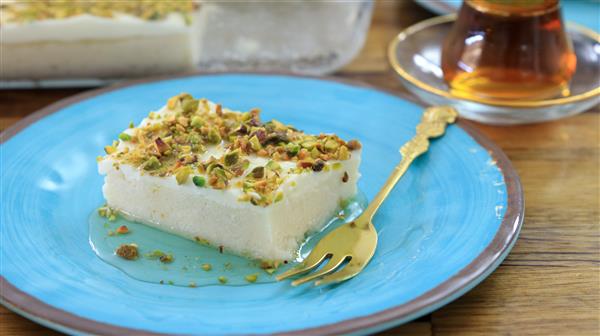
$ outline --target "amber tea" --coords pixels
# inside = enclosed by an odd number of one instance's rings
[[[465,97],[477,97],[503,99],[541,99],[569,95],[568,84],[576,66],[576,58],[569,39],[565,32],[558,0],[465,0],[461,8],[457,19],[444,43],[442,55],[442,66],[445,78],[454,94]]]

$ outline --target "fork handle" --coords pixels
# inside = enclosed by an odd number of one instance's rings
[[[402,158],[400,162],[394,169],[381,189],[366,209],[363,215],[366,215],[369,220],[364,222],[367,224],[372,221],[374,215],[392,190],[398,181],[404,174],[415,158],[426,152],[429,147],[429,139],[442,136],[448,124],[454,123],[458,114],[454,108],[447,106],[437,106],[426,109],[423,114],[421,121],[417,126],[416,131],[416,135],[409,141],[401,147],[400,151]]]

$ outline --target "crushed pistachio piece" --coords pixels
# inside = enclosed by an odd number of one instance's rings
[[[224,159],[224,164],[229,167],[234,165],[239,161],[240,157],[240,151],[238,150],[234,150],[236,151],[230,152],[225,154]]]
[[[134,260],[138,258],[138,247],[137,245],[132,243],[133,244],[122,244],[116,249],[115,253],[120,257],[127,260]]]
[[[196,282],[192,282],[194,281],[191,282],[187,285],[192,288],[198,287],[197,286]]]
[[[256,282],[258,278],[258,275],[256,274],[252,274],[250,275],[246,275],[245,278],[246,281],[252,283]]]
[[[125,141],[131,141],[132,137],[129,134],[125,133],[120,133],[118,137],[120,140]]]
[[[196,116],[192,118],[191,122],[191,126],[194,128],[199,128],[203,126],[204,124],[202,117]]]
[[[149,159],[142,164],[142,168],[145,170],[155,170],[161,167],[161,164],[157,157],[153,156],[152,155]]]
[[[227,277],[223,276],[219,276],[218,279],[218,281],[222,284],[224,284],[228,282],[228,281]]]
[[[186,183],[188,179],[190,174],[192,173],[192,169],[189,167],[182,167],[176,172],[175,176],[177,184],[181,185],[182,184]]]
[[[165,255],[165,254],[163,251],[159,250],[153,250],[153,251],[144,255],[146,258],[151,259],[157,259]]]
[[[195,241],[200,244],[202,245],[209,246],[210,246],[210,242],[206,239],[205,239],[197,236],[193,238],[195,239]]]
[[[201,268],[205,271],[210,271],[212,269],[212,265],[208,263],[204,263],[206,264],[202,264]]]
[[[195,186],[200,187],[204,187],[206,184],[206,180],[204,177],[200,176],[194,176],[192,179],[193,182]]]

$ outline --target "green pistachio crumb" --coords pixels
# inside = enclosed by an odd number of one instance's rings
[[[206,184],[206,180],[204,177],[200,176],[194,176],[192,179],[193,183],[198,187],[204,187]]]
[[[210,271],[212,268],[211,264],[206,263],[202,265],[201,268],[205,271]]]
[[[197,286],[196,282],[190,282],[188,286],[192,288],[198,287]]]
[[[197,236],[193,238],[195,239],[195,241],[200,244],[202,245],[209,246],[210,246],[210,242],[206,239],[205,239]]]
[[[125,133],[120,133],[118,137],[120,140],[125,141],[129,141],[131,140],[131,136],[129,134]]]
[[[227,283],[228,279],[224,276],[220,276],[219,278],[218,276],[218,281],[222,284],[223,284]]]
[[[174,285],[174,282],[171,280],[170,279],[167,283],[170,285]]]
[[[182,102],[182,108],[185,114],[186,113],[190,113],[194,112],[198,109],[199,103],[199,101],[195,99],[187,99]]]
[[[323,147],[328,152],[334,152],[339,146],[338,142],[332,139],[330,139],[326,141]]]
[[[188,179],[192,171],[190,167],[183,167],[179,169],[178,169],[175,175],[176,181],[178,185],[184,184]]]
[[[338,169],[342,168],[342,164],[340,162],[336,162],[332,164],[332,169],[335,170],[340,170]]]
[[[276,162],[272,160],[271,160],[266,164],[265,168],[266,167],[271,170],[275,171],[279,171],[281,168],[281,166]]]
[[[108,220],[112,222],[116,221],[117,218],[115,214],[113,213],[114,214],[110,214],[108,218]]]
[[[221,142],[221,137],[217,130],[216,130],[213,128],[209,131],[207,139],[209,143],[213,144],[217,144]]]
[[[251,148],[255,151],[259,151],[262,147],[258,138],[255,134],[254,136],[253,135],[249,140],[249,144],[250,142]]]
[[[309,140],[304,142],[300,145],[304,148],[309,149],[307,150],[312,150],[315,146],[316,145],[316,141]]]
[[[142,164],[142,168],[145,170],[155,170],[161,167],[161,164],[157,157],[153,156],[152,156]]]
[[[191,122],[191,126],[195,128],[199,128],[203,126],[204,124],[204,123],[201,117],[197,116],[196,116],[192,118]]]
[[[236,150],[225,154],[224,159],[224,164],[229,167],[235,165],[238,161],[240,157],[240,151],[238,150]]]
[[[135,128],[134,122],[132,120],[129,124],[129,128]]]
[[[257,281],[258,277],[258,275],[256,274],[253,274],[245,276],[245,280],[248,282],[253,283]]]
[[[284,196],[282,192],[278,192],[274,200],[275,204],[276,203],[282,200]]]
[[[301,145],[297,144],[291,142],[286,145],[286,149],[287,153],[291,156],[295,156],[299,152],[301,147],[299,146]]]
[[[153,251],[144,255],[146,258],[151,259],[156,259],[161,257],[165,255],[165,254],[163,251],[159,250],[153,250]]]

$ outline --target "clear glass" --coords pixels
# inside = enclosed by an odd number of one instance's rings
[[[451,91],[445,80],[441,65],[441,45],[452,26],[455,17],[450,15],[426,20],[408,28],[394,39],[390,45],[388,56],[391,63],[404,85],[427,105],[451,105],[456,107],[462,117],[490,124],[502,125],[531,123],[561,118],[582,112],[600,103],[600,36],[594,32],[576,25],[567,25],[567,31],[572,41],[577,61],[577,68],[571,80],[569,96],[535,101],[512,101],[475,98],[471,97],[467,98],[455,95]]]
[[[454,94],[467,97],[476,96],[503,99],[543,99],[569,95],[569,81],[576,68],[576,59],[568,36],[565,32],[558,0],[541,0],[533,1],[511,0],[500,1],[494,0],[465,0],[462,5],[457,18],[443,44],[442,57],[442,66],[444,77]]]

